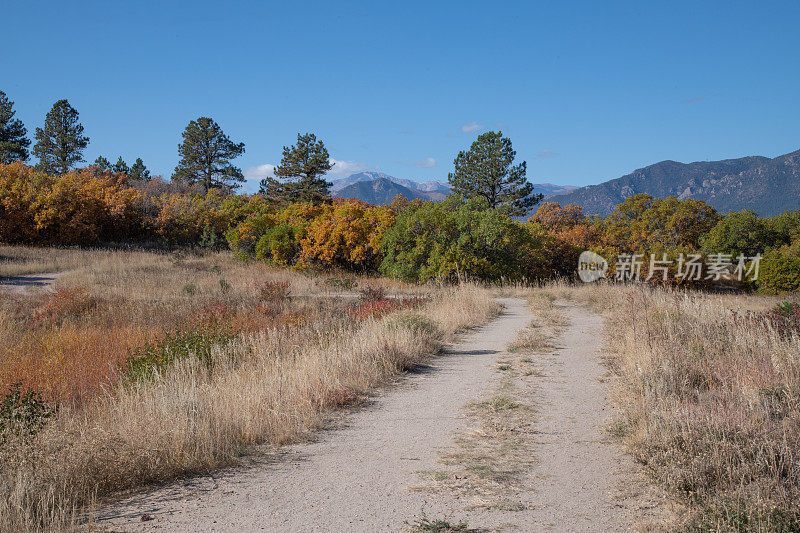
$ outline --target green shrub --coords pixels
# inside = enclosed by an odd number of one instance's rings
[[[211,250],[219,250],[223,248],[225,243],[223,239],[209,224],[205,224],[203,231],[200,237],[199,243],[199,247]]]
[[[152,379],[179,360],[191,357],[196,357],[209,369],[213,368],[212,347],[216,345],[224,344],[233,338],[233,333],[229,328],[219,327],[205,327],[201,328],[169,334],[161,340],[153,343],[149,343],[132,351],[125,360],[122,370],[128,381],[132,382]]]
[[[743,210],[739,212],[732,212],[721,219],[706,235],[701,238],[702,250],[707,255],[718,253],[731,254],[734,258],[742,254],[748,257],[764,252],[768,248],[774,246],[778,240],[778,236],[774,230],[769,227],[765,220],[760,218],[752,210]]]
[[[18,435],[32,435],[39,431],[54,413],[54,409],[47,405],[37,392],[29,390],[23,392],[21,383],[16,383],[11,385],[7,393],[0,398],[0,443],[5,435],[11,434]]]
[[[251,216],[239,225],[231,228],[225,233],[225,236],[229,247],[236,257],[242,260],[253,259],[256,253],[256,245],[262,235],[272,227],[274,226],[274,216],[269,213],[259,213]]]
[[[793,211],[786,211],[775,216],[763,219],[764,221],[776,237],[776,245],[792,244],[791,242],[800,238],[800,209]]]
[[[259,238],[255,247],[255,253],[256,259],[263,260],[279,265],[289,265],[293,263],[298,250],[298,240],[294,228],[287,224],[280,224],[266,230],[263,235]]]
[[[757,283],[761,291],[771,294],[776,294],[800,291],[800,239],[796,239],[791,245],[786,245],[768,251],[763,257],[761,261],[759,276]]]
[[[380,269],[384,274],[409,281],[444,280],[455,280],[460,277],[484,280],[516,280],[534,277],[541,243],[527,228],[497,210],[487,208],[485,201],[477,199],[466,201],[454,195],[441,202],[426,202],[416,206],[410,206],[399,213],[395,225],[388,230],[381,245],[384,256]]]

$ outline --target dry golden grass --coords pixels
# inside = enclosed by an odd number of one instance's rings
[[[75,269],[97,261],[101,258],[111,256],[116,252],[101,250],[88,251],[77,248],[47,248],[0,245],[0,278],[29,274],[62,272]]]
[[[538,291],[531,294],[529,289],[528,296],[529,305],[535,316],[530,325],[519,332],[516,338],[509,347],[510,352],[538,353],[554,349],[554,339],[561,333],[569,322],[562,310],[555,305],[555,298],[548,292]]]
[[[7,335],[0,336],[0,378],[8,382],[24,373],[24,382],[62,405],[55,417],[33,438],[8,438],[0,447],[0,531],[31,531],[68,528],[87,503],[118,491],[230,464],[248,447],[257,444],[279,445],[300,439],[322,423],[330,410],[351,403],[437,351],[456,331],[485,322],[500,309],[487,290],[468,285],[455,288],[425,289],[372,279],[357,279],[358,285],[378,287],[394,293],[430,293],[422,306],[364,317],[355,298],[334,296],[337,284],[326,281],[332,276],[316,277],[235,262],[226,254],[189,257],[140,252],[118,252],[93,260],[59,280],[61,290],[83,286],[82,299],[92,304],[62,308],[52,302],[56,295],[1,296],[0,326]],[[118,369],[131,347],[176,329],[191,327],[208,312],[213,320],[234,326],[238,332],[232,341],[212,348],[210,366],[193,357],[184,358],[147,379],[129,383]],[[288,283],[289,298],[263,294],[266,282]],[[46,338],[60,351],[58,358],[35,342]],[[31,315],[43,308],[44,323],[32,322]],[[43,355],[48,364],[37,364]]]
[[[615,400],[620,412],[613,429],[626,442],[654,479],[688,504],[689,512],[680,528],[708,531],[798,531],[800,522],[800,335],[778,332],[758,316],[777,302],[774,298],[745,295],[721,295],[653,290],[635,286],[599,285],[572,287],[562,284],[546,289],[554,296],[574,299],[602,310],[605,314],[610,366],[619,380]]]
[[[246,264],[236,260],[228,253],[191,254],[132,251],[104,252],[69,250],[75,266],[55,282],[56,294],[38,292],[25,295],[0,294],[0,390],[5,390],[10,383],[21,380],[53,401],[82,402],[114,378],[115,369],[133,348],[162,338],[167,332],[191,329],[201,323],[217,320],[239,331],[255,331],[278,325],[292,326],[304,322],[338,322],[347,318],[347,309],[358,297],[358,290],[368,287],[382,290],[389,296],[422,296],[434,288],[414,286],[390,280],[346,277],[331,274],[312,276],[258,264]],[[285,284],[290,300],[273,301],[261,291],[270,284]],[[8,254],[19,257],[33,254],[32,249],[6,247]],[[60,257],[64,250],[48,249],[37,253],[48,260]]]

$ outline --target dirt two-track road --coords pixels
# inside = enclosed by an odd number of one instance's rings
[[[442,459],[462,434],[483,435],[464,407],[490,399],[506,379],[497,364],[516,356],[506,350],[533,318],[524,299],[502,299],[506,311],[491,323],[470,333],[427,366],[378,395],[369,406],[348,415],[342,427],[322,432],[317,441],[288,448],[280,454],[253,460],[242,466],[209,476],[177,482],[102,508],[95,518],[99,527],[111,531],[408,531],[441,520],[469,531],[632,531],[654,518],[658,508],[647,499],[641,475],[625,452],[607,436],[605,429],[610,417],[605,379],[607,373],[600,360],[602,342],[600,317],[581,307],[560,303],[568,322],[549,351],[530,357],[536,370],[517,382],[515,395],[534,406],[521,426],[527,433],[522,448],[515,448],[519,459],[512,490],[514,505],[481,505],[482,489],[456,490],[446,482],[432,489],[422,473],[443,471]]]
[[[65,273],[63,272],[57,272],[55,273],[48,273],[30,274],[8,277],[0,277],[0,291],[6,291],[18,294],[23,294],[30,290],[40,289],[45,291],[52,292],[52,286],[55,281]]]

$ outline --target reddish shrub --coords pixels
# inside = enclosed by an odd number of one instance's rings
[[[68,317],[78,317],[88,312],[96,306],[96,300],[85,289],[78,287],[71,288],[58,288],[46,302],[34,310],[32,314],[31,323],[33,327],[56,324]]]

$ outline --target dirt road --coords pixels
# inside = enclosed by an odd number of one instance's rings
[[[536,450],[537,460],[529,474],[527,484],[535,490],[527,499],[530,504],[522,531],[630,531],[666,519],[660,497],[646,482],[643,475],[621,446],[613,441],[606,429],[612,415],[607,396],[609,374],[601,362],[602,320],[600,316],[582,307],[563,304],[569,323],[554,350],[537,357],[538,367],[542,374],[533,396],[538,400],[537,443]]]
[[[21,294],[33,289],[41,289],[47,291],[53,291],[52,286],[56,279],[63,275],[63,271],[58,273],[47,273],[31,274],[8,277],[0,277],[0,291],[7,291],[13,293]]]
[[[452,446],[454,437],[473,429],[474,421],[465,415],[464,405],[491,397],[499,387],[502,373],[497,371],[498,361],[512,357],[506,350],[519,331],[530,323],[531,313],[522,299],[504,299],[505,312],[489,325],[473,331],[420,372],[407,376],[400,385],[383,392],[366,408],[348,416],[345,427],[321,433],[317,442],[293,447],[276,456],[210,476],[175,483],[104,508],[97,518],[100,526],[116,531],[404,531],[423,518],[442,520],[481,531],[626,531],[642,509],[638,493],[628,497],[618,491],[636,471],[621,449],[608,443],[602,426],[607,422],[604,370],[599,360],[601,318],[577,307],[565,307],[570,322],[552,353],[536,356],[537,372],[518,393],[529,396],[536,408],[533,422],[532,467],[522,476],[525,486],[516,497],[524,504],[514,509],[499,507],[475,507],[472,500],[455,491],[420,490],[420,472],[441,470],[441,453]]]

